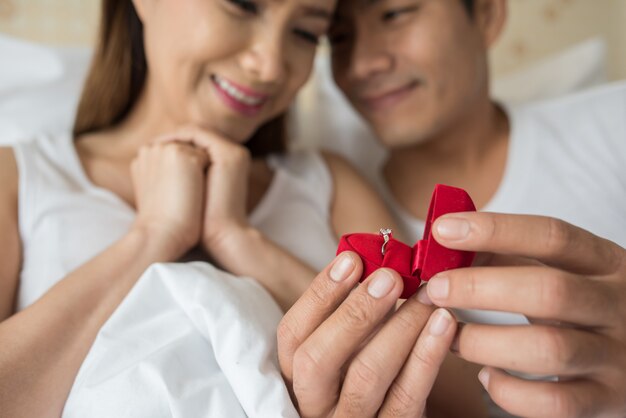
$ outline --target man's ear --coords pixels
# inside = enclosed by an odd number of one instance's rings
[[[474,18],[481,31],[485,45],[488,49],[497,41],[505,25],[507,18],[507,0],[476,0],[474,11]]]

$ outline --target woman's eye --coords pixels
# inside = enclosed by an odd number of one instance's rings
[[[294,32],[295,34],[304,40],[310,43],[315,45],[319,44],[320,38],[320,37],[312,33],[303,30],[297,29],[295,29]]]
[[[387,11],[383,13],[383,21],[387,22],[392,21],[405,14],[411,13],[417,10],[419,8],[416,6],[408,6],[410,7],[406,7],[398,9],[394,9]]]
[[[254,14],[258,12],[258,5],[252,1],[248,0],[227,0],[245,12]]]

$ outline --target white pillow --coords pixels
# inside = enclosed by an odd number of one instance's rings
[[[2,64],[0,72],[0,145],[22,140],[27,140],[42,132],[49,133],[66,132],[72,128],[76,109],[82,87],[89,65],[91,54],[88,49],[74,48],[57,48],[43,46],[0,35],[0,60]]]
[[[513,104],[552,98],[602,84],[607,82],[607,46],[604,38],[596,37],[575,45],[540,61],[522,70],[494,79],[492,83],[492,90],[494,98],[505,103]]]
[[[385,158],[385,153],[364,121],[359,117],[336,87],[333,80],[330,65],[330,55],[327,48],[322,48],[316,61],[314,74],[299,96],[292,112],[293,116],[290,131],[295,141],[294,148],[323,148],[344,156],[366,176],[372,180],[379,165]],[[494,98],[505,103],[514,103],[546,99],[598,85],[606,81],[606,42],[598,37],[569,48],[528,68],[494,81],[493,86]]]
[[[34,44],[0,35],[0,54],[3,64],[0,68],[0,94],[4,94],[25,87],[41,84],[55,80],[62,74],[62,66],[54,53],[47,48]]]

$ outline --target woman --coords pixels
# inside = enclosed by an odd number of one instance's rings
[[[282,116],[310,72],[318,38],[328,29],[335,0],[187,0],[104,0],[101,35],[72,134],[55,138],[41,137],[28,144],[0,150],[0,319],[0,406],[8,416],[59,416],[80,366],[100,329],[150,264],[192,258],[210,260],[237,275],[251,276],[260,281],[285,310],[300,296],[314,275],[308,264],[320,269],[333,253],[333,238],[353,230],[371,230],[391,221],[368,187],[342,162],[328,157],[329,171],[316,155],[267,159],[268,154],[284,151]],[[295,208],[304,210],[296,219],[299,223],[284,224]],[[281,250],[286,246],[307,263]]]
[[[263,198],[273,181],[273,171],[264,155],[283,150],[281,117],[310,72],[318,38],[325,34],[334,6],[334,0],[261,2],[243,0],[131,1],[104,1],[102,33],[78,113],[74,134],[66,138],[40,139],[30,144],[1,150],[0,175],[0,245],[4,250],[0,256],[1,367],[1,409],[12,416],[59,416],[79,366],[101,327],[150,263],[176,261],[200,244],[206,259],[210,258],[232,273],[256,277],[286,309],[302,292],[314,274],[310,268],[282,250],[246,219]],[[330,167],[335,175],[348,174],[347,181],[336,179],[336,197],[332,206],[333,225],[347,225],[343,186],[369,193],[342,165],[333,160]],[[376,201],[368,203],[374,215],[380,206]],[[243,143],[257,159],[251,161]],[[323,262],[334,249],[329,245]]]

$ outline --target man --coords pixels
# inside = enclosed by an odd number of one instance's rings
[[[626,415],[626,270],[626,110],[626,85],[619,85],[546,104],[504,110],[489,99],[487,51],[499,35],[506,18],[506,0],[342,0],[332,32],[334,80],[390,152],[380,172],[378,186],[398,216],[405,233],[415,238],[421,235],[432,189],[437,182],[466,188],[481,211],[526,214],[520,215],[468,214],[449,216],[435,223],[434,236],[445,246],[491,254],[480,258],[484,266],[450,272],[432,279],[422,300],[446,308],[477,309],[514,312],[534,319],[532,326],[501,326],[468,324],[460,329],[452,349],[462,358],[485,366],[478,377],[495,403],[513,415],[540,417],[622,417]],[[312,352],[311,334],[327,335],[333,328],[330,318],[314,324],[318,331],[290,340],[296,347],[287,352]],[[505,374],[502,369],[544,376],[560,376],[558,381],[531,381]],[[302,308],[300,303],[284,319],[286,329]]]

